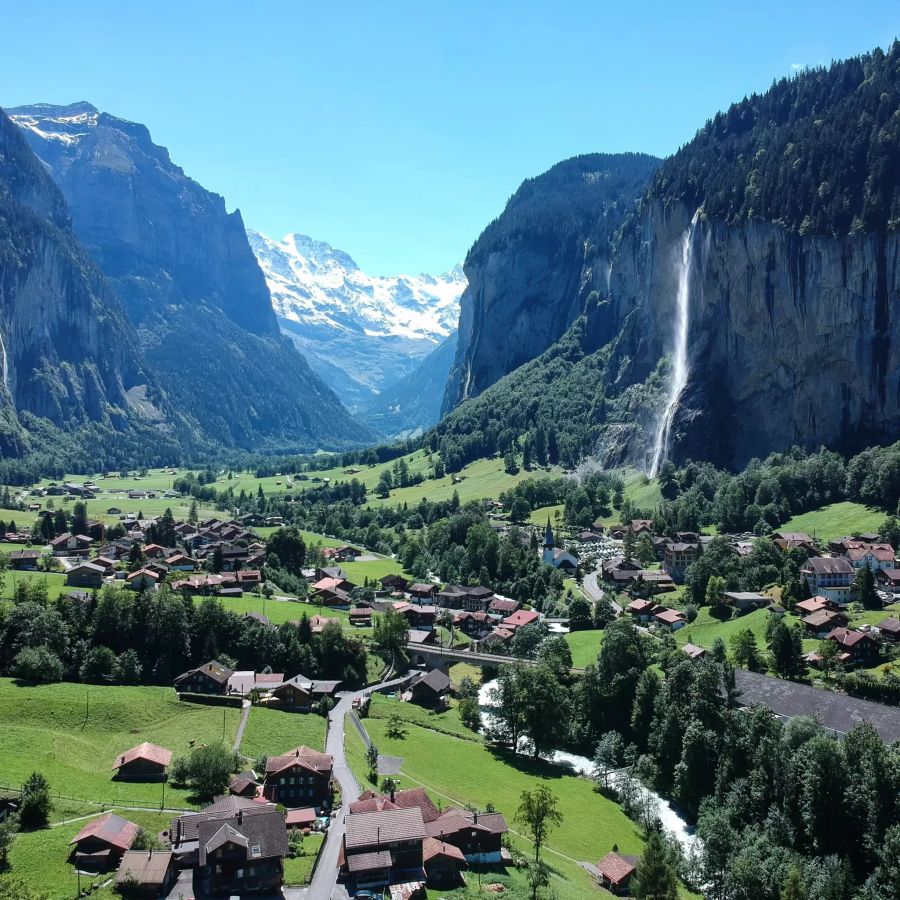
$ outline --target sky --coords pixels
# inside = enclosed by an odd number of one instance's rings
[[[887,45],[900,31],[897,3],[861,0],[768,2],[557,2],[359,0],[355,2],[153,0],[147,3],[0,0],[0,105],[87,100],[106,112],[143,123],[188,174],[240,210],[247,225],[275,237],[302,232],[349,252],[364,269],[378,274],[442,272],[460,261],[486,224],[498,215],[521,181],[579,153],[638,151],[664,156],[679,148],[714,112],[794,71]]]

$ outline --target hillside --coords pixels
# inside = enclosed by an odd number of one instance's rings
[[[469,252],[463,266],[469,283],[461,301],[458,350],[442,405],[445,412],[482,391],[521,364],[535,357],[561,336],[582,310],[585,297],[594,287],[607,285],[607,268],[613,238],[660,162],[656,158],[641,154],[587,154],[560,163],[538,177],[526,180],[509,200],[501,215],[487,226]]]
[[[263,449],[309,449],[363,444],[374,435],[351,417],[279,331],[266,283],[248,243],[240,212],[227,213],[223,198],[204,189],[172,162],[166,149],[153,143],[146,126],[102,113],[86,102],[65,106],[38,104],[8,111],[65,196],[75,230],[122,300],[137,334],[142,355],[177,409],[191,425],[195,436],[231,447]],[[123,341],[120,352],[134,352],[135,341]]]
[[[781,80],[765,94],[748,97],[712,119],[686,146],[663,164],[617,236],[611,253],[599,251],[577,287],[549,262],[531,277],[569,285],[553,297],[544,292],[540,319],[572,326],[545,354],[537,339],[518,340],[522,312],[514,303],[490,305],[490,335],[509,334],[509,351],[534,361],[488,389],[476,407],[456,411],[437,429],[437,443],[448,437],[462,462],[507,446],[527,432],[557,430],[569,464],[582,454],[594,455],[607,464],[651,467],[651,459],[706,459],[731,468],[793,445],[849,450],[894,439],[900,434],[900,337],[889,299],[900,293],[900,181],[900,43],[885,54],[881,51]],[[448,382],[448,396],[472,396],[504,372],[485,361],[486,379],[478,375],[478,352],[462,324],[457,366],[465,356],[475,389],[459,393],[459,372]],[[547,261],[566,256],[571,237],[546,230],[539,221],[523,223],[517,241],[531,240]],[[493,290],[514,289],[520,282],[514,254],[494,256]],[[462,323],[477,309],[486,322],[488,310],[463,299]],[[555,335],[527,319],[540,334]]]

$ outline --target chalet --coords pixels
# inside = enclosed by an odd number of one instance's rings
[[[776,531],[772,536],[774,542],[784,551],[796,549],[802,549],[808,552],[812,556],[818,555],[818,550],[814,540],[807,533],[799,532]]]
[[[176,691],[186,693],[217,694],[221,695],[226,693],[229,679],[234,671],[216,661],[211,661],[201,666],[187,671],[176,678],[174,684]]]
[[[768,607],[772,604],[772,598],[767,595],[756,592],[732,591],[725,591],[723,595],[725,602],[741,612],[747,612]]]
[[[108,813],[87,823],[69,843],[73,847],[71,860],[80,870],[101,871],[109,871],[117,867],[125,852],[130,849],[140,829],[139,826],[112,813]]]
[[[846,664],[862,664],[870,661],[878,655],[878,643],[874,637],[867,632],[859,631],[843,627],[836,627],[827,635],[826,640],[833,641],[837,643],[841,649],[840,661]]]
[[[596,876],[601,886],[614,895],[628,895],[630,884],[639,864],[639,857],[631,855],[624,855],[617,852],[610,852],[596,863]]]
[[[459,629],[469,636],[480,637],[490,630],[494,621],[489,613],[479,612],[469,612],[463,611],[456,614],[453,619],[453,623],[454,627]]]
[[[424,630],[416,629],[409,629],[408,634],[408,642],[411,644],[426,644],[433,645],[437,644],[438,638],[438,633],[433,629]]]
[[[115,566],[116,565],[115,560],[101,555],[89,560],[94,564],[101,567],[104,571],[104,575],[109,576],[114,574]]]
[[[138,591],[155,589],[162,578],[158,572],[148,567],[144,567],[128,574],[126,578],[129,588]]]
[[[659,626],[674,632],[687,624],[685,612],[679,610],[664,608],[653,614],[653,622]]]
[[[359,627],[368,627],[372,625],[373,610],[368,607],[356,607],[349,610],[349,623],[354,626]]]
[[[343,561],[354,561],[363,555],[363,551],[355,547],[346,545],[336,548],[335,557]]]
[[[820,638],[824,638],[834,629],[840,627],[844,627],[849,623],[846,615],[842,613],[826,609],[823,609],[818,612],[805,616],[801,621],[806,631]]]
[[[116,773],[116,778],[123,780],[160,780],[164,778],[172,757],[172,751],[150,743],[143,742],[116,757],[113,769]]]
[[[805,577],[811,592],[815,595],[820,595],[840,603],[846,603],[851,597],[852,585],[856,571],[844,557],[812,557],[806,561],[800,570],[801,575]]]
[[[429,605],[421,605],[406,603],[394,604],[394,608],[404,616],[412,628],[423,630],[428,630],[433,628],[437,612],[437,607]]]
[[[36,570],[41,553],[37,550],[29,550],[14,550],[10,552],[9,556],[11,568],[17,570]]]
[[[881,635],[884,639],[893,643],[900,642],[900,619],[892,617],[888,617],[877,624],[876,627]]]
[[[401,809],[386,809],[375,812],[349,814],[345,820],[345,831],[341,855],[343,873],[355,892],[370,889],[380,889],[393,882],[421,881],[423,874],[423,843],[429,836],[419,807]]]
[[[462,851],[453,844],[447,842],[442,838],[427,837],[423,842],[423,866],[425,870],[427,883],[435,887],[443,885],[456,886],[460,879],[459,869],[465,865],[465,857]]]
[[[448,675],[437,669],[433,669],[422,675],[415,680],[404,694],[403,699],[427,708],[440,708],[445,702],[446,698],[450,691],[451,682]]]
[[[149,900],[168,895],[175,882],[177,875],[173,854],[169,851],[153,850],[129,850],[124,853],[116,875],[115,883],[117,892],[127,898],[145,898]]]
[[[838,605],[833,601],[825,597],[817,596],[795,603],[795,610],[800,616],[809,615],[826,610],[838,610]]]
[[[508,832],[508,826],[503,816],[498,813],[482,813],[451,807],[432,821],[426,821],[426,828],[430,838],[444,841],[459,848],[468,864],[498,864],[501,860],[503,835]]]
[[[604,560],[601,564],[601,573],[604,580],[619,583],[628,583],[635,578],[641,570],[641,566],[636,562],[625,558],[621,556],[615,556]]]
[[[491,653],[492,645],[498,645],[502,648],[513,637],[514,632],[501,626],[495,626],[490,633],[481,640],[478,648],[479,652]]]
[[[340,681],[326,681],[309,679],[301,674],[282,682],[271,688],[271,706],[291,710],[309,710],[325,696],[333,696],[339,685]]]
[[[648,622],[656,611],[663,609],[651,600],[638,598],[630,602],[626,608],[627,612],[641,622]]]
[[[54,556],[77,556],[88,557],[92,539],[85,535],[74,535],[70,533],[66,533],[57,537],[50,541],[50,545]]]
[[[663,570],[677,583],[683,582],[687,568],[696,560],[700,552],[700,543],[689,543],[678,541],[669,543],[664,547]]]
[[[636,536],[644,534],[652,534],[652,520],[646,519],[632,519],[626,527]]]
[[[900,593],[900,569],[894,568],[882,568],[875,572],[876,581],[881,588],[892,593]]]
[[[279,893],[284,880],[284,858],[289,850],[287,832],[284,816],[279,810],[268,808],[259,813],[247,815],[241,810],[228,819],[217,819],[200,822],[198,829],[198,875],[203,890],[209,894],[242,895],[248,893]]]
[[[380,581],[383,589],[389,592],[404,592],[409,586],[408,580],[396,574],[390,574],[381,578]]]
[[[313,807],[302,807],[285,810],[285,823],[288,828],[295,828],[306,829],[312,827],[318,817]]]
[[[503,619],[502,624],[504,628],[513,631],[518,628],[534,624],[540,620],[541,616],[537,611],[531,610],[519,610],[511,615]]]
[[[707,655],[706,649],[689,642],[682,646],[682,650],[689,659],[700,659]]]
[[[421,601],[433,602],[438,590],[437,585],[424,583],[414,583],[409,585],[408,592],[410,598]]]
[[[518,601],[508,598],[495,596],[488,605],[488,612],[504,616],[508,616],[516,612],[521,609],[521,605]]]
[[[866,544],[851,548],[846,552],[845,557],[856,571],[868,565],[873,572],[883,569],[894,569],[895,563],[895,556],[894,551],[890,544]]]
[[[256,773],[252,770],[248,769],[231,776],[228,783],[228,788],[229,792],[232,796],[251,798],[256,797],[261,786],[257,779]]]
[[[263,795],[267,800],[288,807],[307,806],[326,807],[330,804],[332,795],[331,784],[333,759],[330,755],[302,746],[286,754],[267,757],[263,787]]]
[[[92,589],[98,589],[102,587],[103,581],[106,571],[103,567],[93,562],[83,562],[68,570],[66,574],[66,585],[76,587]]]
[[[592,531],[583,531],[578,534],[578,541],[582,543],[597,543],[602,541],[603,537],[602,535]]]
[[[148,559],[161,559],[165,557],[167,552],[166,548],[158,544],[152,543],[144,546],[143,549],[144,556]]]

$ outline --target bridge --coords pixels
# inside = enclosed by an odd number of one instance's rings
[[[410,641],[406,646],[412,664],[424,666],[429,669],[435,668],[447,673],[453,664],[462,662],[481,668],[498,668],[504,665],[519,663],[529,666],[536,666],[536,661],[532,659],[473,651],[466,649],[419,643]],[[579,668],[571,668],[572,674],[583,674],[584,670]]]

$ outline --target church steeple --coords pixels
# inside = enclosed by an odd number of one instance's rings
[[[544,547],[554,547],[554,537],[553,532],[551,526],[549,517],[548,516],[547,523],[545,532]]]
[[[552,565],[555,554],[554,537],[548,516],[542,553],[542,558],[543,562]]]

